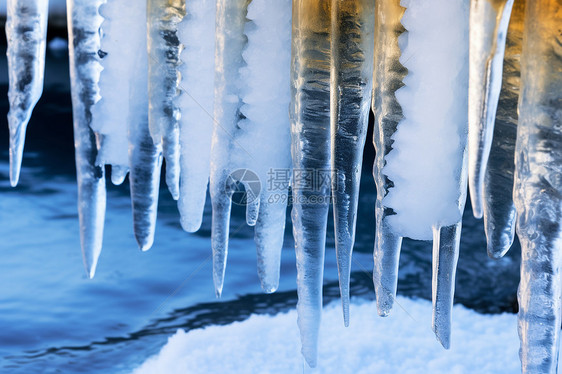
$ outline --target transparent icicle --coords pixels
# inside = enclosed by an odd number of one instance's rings
[[[148,115],[148,70],[147,41],[146,2],[141,2],[139,6],[129,9],[129,17],[134,13],[135,22],[131,24],[130,33],[136,36],[131,47],[135,50],[133,62],[128,78],[128,114],[126,120],[128,131],[128,153],[130,168],[130,183],[134,234],[139,247],[143,251],[150,249],[154,240],[159,193],[160,177],[162,161],[162,145],[155,145],[149,132]]]
[[[354,244],[360,180],[362,168],[363,151],[367,130],[371,102],[373,67],[374,31],[374,2],[370,0],[333,0],[332,5],[332,19],[331,106],[331,163],[333,172],[332,181],[333,204],[337,259],[344,320],[344,325],[349,326],[349,287],[352,252]]]
[[[7,6],[6,31],[9,83],[8,93],[10,108],[8,115],[8,121],[10,136],[10,146],[9,150],[10,164],[10,182],[13,187],[17,185],[20,173],[27,126],[34,108],[42,93],[43,87],[48,10],[48,0],[7,0]]]
[[[384,206],[383,199],[394,184],[383,172],[385,161],[384,157],[392,150],[392,136],[396,130],[398,124],[403,117],[402,109],[396,98],[395,93],[403,84],[407,71],[399,60],[401,52],[399,47],[398,38],[405,30],[400,21],[404,12],[404,8],[400,7],[400,0],[382,0],[376,2],[375,39],[373,90],[373,97],[372,108],[375,115],[375,122],[373,140],[376,152],[373,168],[373,174],[377,188],[377,197],[375,209],[376,221],[373,276],[379,316],[387,316],[392,308],[396,294],[399,260],[402,238],[393,232],[387,222],[387,217],[394,214],[392,209]]]
[[[434,226],[433,231],[433,250],[432,291],[432,303],[433,309],[432,324],[432,328],[438,339],[445,349],[449,349],[450,345],[452,316],[452,311],[454,295],[456,270],[459,253],[460,239],[462,223],[459,222],[455,224],[447,226]]]
[[[292,190],[294,202],[292,215],[297,264],[298,320],[302,345],[302,353],[309,367],[315,367],[317,362],[317,347],[322,305],[322,285],[324,261],[327,217],[329,212],[330,182],[330,96],[331,0],[293,0],[292,68],[291,77],[292,100],[290,110],[291,117],[292,153],[294,173]]]
[[[154,240],[157,213],[161,167],[162,163],[162,150],[160,145],[154,145],[148,129],[148,97],[136,102],[131,102],[131,111],[129,117],[129,137],[130,179],[131,199],[132,205],[134,234],[140,249],[145,251],[151,248]],[[136,89],[142,89],[131,85],[131,96],[138,97],[137,92],[132,92]],[[140,82],[148,83],[145,79],[139,78]],[[139,77],[143,74],[139,70]]]
[[[186,2],[186,15],[183,21],[178,25],[180,42],[185,46],[181,56],[183,62],[180,66],[182,80],[180,86],[182,93],[177,101],[181,110],[180,127],[181,161],[180,196],[178,202],[178,208],[181,215],[181,225],[187,232],[195,232],[200,228],[202,221],[210,169],[210,158],[213,123],[215,36],[215,26],[216,0],[191,0]]]
[[[449,348],[455,273],[459,247],[460,228],[466,197],[467,178],[466,159],[468,92],[468,28],[469,8],[468,1],[433,0],[424,2],[404,0],[400,4],[406,8],[401,23],[407,31],[398,36],[398,42],[401,52],[399,62],[409,71],[402,81],[405,85],[394,92],[399,106],[392,119],[400,119],[392,138],[391,149],[384,157],[379,173],[389,188],[380,203],[379,213],[384,209],[377,239],[383,241],[375,251],[379,262],[375,267],[375,282],[381,282],[378,287],[389,285],[390,289],[382,291],[382,314],[386,313],[394,287],[397,260],[394,256],[401,237],[423,240],[433,239],[433,329],[438,339],[445,348]],[[390,129],[383,126],[377,130],[379,134]],[[389,272],[388,279],[386,273],[386,265]],[[384,232],[390,229],[390,235]]]
[[[494,133],[485,175],[483,192],[484,196],[483,206],[484,224],[487,240],[487,251],[489,256],[493,258],[500,258],[508,251],[514,240],[515,232],[516,212],[513,200],[513,192],[514,160],[517,126],[517,109],[516,105],[519,94],[520,76],[520,61],[525,3],[525,0],[515,0],[508,30],[504,62],[502,86],[494,128]]]
[[[244,63],[242,53],[247,43],[247,38],[244,34],[244,28],[249,0],[218,0],[216,12],[215,90],[214,123],[211,157],[210,184],[210,192],[212,203],[212,238],[213,264],[213,276],[216,295],[220,297],[222,290],[227,257],[231,204],[231,199],[235,186],[235,181],[230,176],[229,166],[231,157],[243,153],[247,154],[248,150],[242,147],[234,141],[234,133],[238,124],[242,102],[240,98],[240,69]],[[253,196],[249,196],[247,212],[250,216],[251,205],[260,201]],[[256,216],[247,218],[249,223],[255,223]],[[245,178],[245,174],[242,170],[237,178]],[[253,191],[246,183],[246,191]]]
[[[537,0],[527,2],[521,63],[521,91],[519,101],[519,121],[516,145],[514,199],[517,209],[517,232],[522,248],[521,279],[518,294],[519,307],[518,328],[521,343],[520,354],[523,373],[557,373],[561,319],[562,211],[562,36],[559,29],[562,22],[562,0]]]
[[[105,1],[77,0],[67,0],[67,6],[69,45],[70,72],[73,115],[76,165],[78,189],[78,209],[79,215],[81,244],[84,263],[88,277],[93,278],[102,246],[106,201],[104,168],[96,165],[97,150],[96,145],[96,136],[90,127],[92,115],[91,111],[93,106],[99,99],[98,81],[101,69],[98,53],[100,45],[100,36],[99,32],[102,19],[98,12],[100,5]]]
[[[473,213],[476,218],[481,218],[483,214],[483,188],[486,168],[492,141],[497,106],[501,87],[503,62],[507,30],[513,3],[513,0],[471,0],[469,28],[470,32],[469,73],[469,110],[468,114],[469,122],[468,159],[469,185]]]
[[[99,81],[100,99],[92,109],[92,129],[101,136],[101,140],[98,155],[97,164],[101,166],[106,165],[111,165],[111,179],[114,184],[121,184],[125,178],[129,168],[129,164],[127,148],[127,121],[129,101],[129,83],[130,77],[133,72],[132,65],[136,63],[136,58],[139,54],[139,43],[134,43],[135,39],[141,38],[146,41],[145,35],[132,32],[138,27],[138,23],[146,23],[146,2],[139,2],[132,5],[130,1],[122,0],[108,0],[100,8],[100,14],[105,18],[101,26],[102,34],[100,52],[102,70]],[[144,9],[144,17],[140,16],[139,9]]]
[[[178,37],[178,25],[185,15],[186,9],[185,0],[148,0],[147,7],[148,26],[149,106],[149,124],[154,143],[158,145],[162,143],[163,153],[166,163],[166,182],[171,195],[176,201],[179,197],[180,167],[180,140],[179,120],[181,115],[177,102],[178,95],[180,94],[179,85],[181,78],[179,67],[181,63],[180,55],[183,47]]]

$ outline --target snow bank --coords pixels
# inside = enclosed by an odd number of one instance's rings
[[[398,297],[393,311],[389,317],[383,318],[377,316],[375,302],[354,302],[351,306],[351,323],[349,328],[343,328],[340,303],[333,303],[324,308],[320,337],[318,368],[317,373],[487,373],[520,373],[518,352],[519,346],[516,328],[516,316],[512,314],[492,315],[482,315],[461,306],[455,306],[451,349],[447,351],[440,346],[430,328],[431,302],[423,300],[414,300]],[[180,330],[170,338],[159,354],[149,359],[132,374],[180,373],[297,373],[303,370],[295,310],[289,312],[273,316],[254,315],[245,321],[224,326],[212,326],[187,332]]]

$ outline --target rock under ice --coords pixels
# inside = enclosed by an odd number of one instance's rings
[[[490,257],[502,257],[512,244],[516,225],[523,252],[519,293],[519,328],[522,372],[556,372],[561,315],[562,187],[562,35],[562,0],[430,0],[151,0],[132,3],[125,0],[67,0],[70,70],[76,156],[81,246],[87,275],[93,278],[101,251],[106,200],[105,165],[111,165],[111,181],[121,183],[129,172],[135,237],[142,251],[153,245],[162,161],[166,160],[165,181],[180,210],[182,227],[191,233],[200,229],[208,185],[211,195],[213,270],[216,292],[220,297],[226,270],[231,206],[234,193],[244,186],[247,224],[255,226],[258,272],[264,292],[276,291],[290,186],[297,263],[298,319],[304,360],[315,367],[321,315],[323,268],[329,207],[332,203],[344,325],[349,324],[349,284],[362,162],[370,105],[375,115],[374,138],[376,152],[373,173],[377,188],[373,278],[379,315],[390,314],[396,294],[401,238],[433,240],[433,330],[444,347],[449,348],[455,275],[462,215],[469,183],[474,216],[484,217]],[[42,91],[48,0],[8,0],[6,29],[9,76],[10,181],[14,187],[18,183],[27,123]],[[519,111],[502,103],[519,96]]]

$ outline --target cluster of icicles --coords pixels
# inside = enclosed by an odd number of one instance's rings
[[[562,201],[562,0],[491,0],[67,0],[69,48],[82,251],[87,272],[92,278],[101,249],[106,201],[104,165],[111,165],[111,182],[120,184],[129,172],[135,236],[142,251],[150,248],[153,243],[162,159],[166,160],[165,181],[180,210],[183,229],[194,233],[201,225],[206,191],[209,184],[212,207],[213,274],[217,295],[221,294],[227,258],[231,198],[238,182],[256,193],[247,199],[247,223],[255,228],[259,276],[265,293],[277,290],[287,200],[288,184],[277,183],[275,189],[266,181],[276,172],[293,170],[292,209],[298,276],[298,321],[306,363],[315,367],[322,300],[323,265],[329,204],[333,202],[337,257],[345,324],[349,324],[349,282],[363,149],[371,105],[375,115],[374,142],[376,150],[374,177],[377,185],[374,283],[379,315],[388,315],[395,299],[401,238],[433,240],[433,330],[444,347],[449,348],[452,306],[462,217],[468,183],[475,217],[484,217],[489,256],[502,257],[514,241],[515,225],[522,245],[521,283],[519,290],[519,331],[523,372],[556,372],[561,319]],[[13,186],[18,183],[26,126],[42,91],[48,0],[9,0],[7,25],[9,74],[10,179]],[[514,108],[497,110],[499,100],[520,93],[517,122]],[[510,78],[501,80],[504,62]],[[512,45],[505,49],[508,30]]]

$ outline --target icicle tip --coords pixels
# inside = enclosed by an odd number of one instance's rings
[[[137,236],[136,240],[140,250],[143,252],[145,252],[152,248],[153,243],[153,239],[149,238],[138,238]]]
[[[267,294],[270,294],[276,292],[278,288],[278,282],[272,283],[263,280],[259,283],[261,283],[261,287],[263,292]]]
[[[449,329],[443,328],[439,328],[439,326],[434,324],[432,327],[434,333],[436,337],[436,338],[443,347],[444,349],[449,350],[450,348],[450,336],[451,334]]]
[[[189,233],[193,233],[197,232],[200,228],[202,223],[202,221],[201,217],[196,219],[190,218],[184,218],[183,215],[180,219],[180,223],[184,231],[188,232]]]

